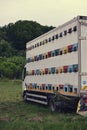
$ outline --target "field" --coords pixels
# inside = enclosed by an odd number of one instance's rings
[[[0,80],[0,130],[87,130],[87,117],[83,117],[74,113],[62,113],[56,112],[52,113],[49,108],[44,106],[32,103],[27,103],[23,102],[21,94],[22,94],[21,83],[22,85],[21,81],[15,81],[3,80],[5,81]]]

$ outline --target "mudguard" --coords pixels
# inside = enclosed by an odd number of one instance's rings
[[[83,116],[87,116],[87,87],[86,87],[82,88],[82,90],[80,92],[81,97],[78,103],[77,109],[77,113]]]

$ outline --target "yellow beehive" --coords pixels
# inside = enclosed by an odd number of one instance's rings
[[[63,72],[63,67],[58,67],[58,72],[61,73]]]
[[[56,74],[58,74],[59,73],[58,68],[57,66],[55,69]]]
[[[41,75],[44,75],[45,74],[45,70],[43,69],[41,69]]]
[[[63,54],[69,53],[68,52],[68,47],[64,47],[63,50]]]

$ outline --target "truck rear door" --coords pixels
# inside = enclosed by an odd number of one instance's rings
[[[87,23],[85,23],[81,25],[81,88],[86,88],[87,86]]]

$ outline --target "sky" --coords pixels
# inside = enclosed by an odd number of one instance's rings
[[[0,0],[0,26],[8,25],[10,23],[14,23],[19,20],[30,20],[35,21],[41,24],[41,25],[54,26],[56,27],[79,15],[83,15],[87,16],[87,0]]]

